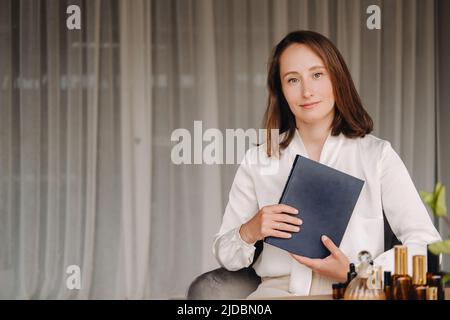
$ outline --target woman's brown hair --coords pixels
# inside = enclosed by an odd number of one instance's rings
[[[336,136],[341,133],[350,138],[363,137],[368,134],[373,130],[373,122],[370,116],[363,107],[359,96],[356,90],[350,73],[340,53],[333,43],[326,37],[318,33],[311,31],[295,31],[286,35],[277,45],[274,49],[269,63],[269,67],[267,83],[269,91],[268,102],[263,121],[267,134],[267,149],[266,151],[269,158],[272,154],[272,141],[271,130],[275,129],[279,129],[280,134],[287,132],[283,137],[279,144],[281,151],[287,147],[295,135],[296,125],[295,117],[290,109],[282,91],[280,76],[280,57],[284,50],[292,44],[305,44],[319,56],[323,61],[330,75],[335,101],[335,113],[332,125],[331,135]]]

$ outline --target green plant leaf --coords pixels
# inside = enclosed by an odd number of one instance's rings
[[[446,254],[450,254],[450,239],[445,240],[436,242],[435,242],[429,245],[429,249],[432,253],[437,255],[438,254],[442,253]]]
[[[420,194],[422,201],[427,205],[431,207],[433,207],[432,206],[434,202],[434,197],[432,193],[424,191],[421,191]]]
[[[437,189],[435,207],[435,215],[439,217],[443,217],[447,216],[446,196],[445,195],[445,186],[439,183],[439,188]]]
[[[450,273],[448,273],[444,276],[443,280],[444,284],[448,281],[450,280]]]

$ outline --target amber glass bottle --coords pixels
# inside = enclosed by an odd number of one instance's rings
[[[445,292],[445,286],[443,280],[443,272],[440,272],[440,255],[436,255],[431,252],[428,247],[427,254],[427,275],[426,273],[428,287],[437,287],[438,293],[438,300],[444,300]]]
[[[394,246],[395,260],[395,272],[392,278],[392,300],[409,300],[411,297],[411,288],[412,280],[408,273],[408,263],[407,246],[396,245],[398,246]]]
[[[384,290],[386,298],[386,300],[391,300],[391,293],[392,289],[391,282],[392,278],[391,273],[390,271],[384,271]]]
[[[427,281],[426,274],[426,267],[425,256],[421,255],[413,256],[413,275],[411,295],[412,295],[412,299],[417,300],[426,300],[426,291],[427,287],[426,282]]]

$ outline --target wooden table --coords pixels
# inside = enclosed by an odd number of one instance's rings
[[[259,298],[256,300],[333,300],[332,295],[326,295],[306,296],[299,296],[291,295],[293,296],[288,296],[268,297]],[[450,288],[445,288],[445,300],[450,300]]]

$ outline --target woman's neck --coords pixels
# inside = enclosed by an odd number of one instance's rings
[[[333,117],[331,116],[322,121],[314,123],[297,122],[297,129],[299,133],[309,158],[315,161],[320,161],[322,150],[328,136],[330,134]]]
[[[310,147],[321,148],[325,142],[327,138],[330,133],[331,127],[331,123],[327,121],[322,123],[313,124],[302,123],[296,127],[300,135],[305,146]]]

